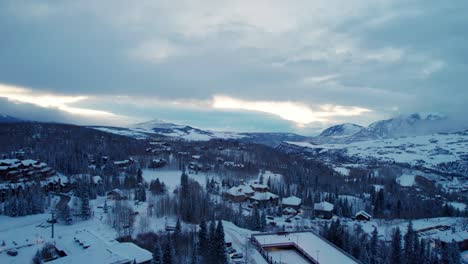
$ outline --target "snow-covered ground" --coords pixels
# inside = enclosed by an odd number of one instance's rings
[[[129,128],[99,127],[90,127],[104,132],[111,133],[119,135],[131,137],[137,139],[148,139],[152,135],[158,134],[159,135],[181,139],[189,141],[207,141],[213,139],[239,139],[247,136],[242,134],[233,132],[209,131],[201,130],[193,128],[189,128],[182,126],[174,125],[170,127],[164,127],[164,129],[160,131],[156,131],[151,128],[133,127]]]
[[[344,167],[336,166],[338,167],[333,167],[333,169],[341,175],[344,176],[349,176],[350,170],[348,168]]]
[[[143,177],[148,184],[152,180],[156,180],[157,178],[165,184],[169,191],[173,191],[180,183],[182,171],[176,170],[154,169],[142,169]],[[189,178],[193,179],[198,182],[201,186],[205,185],[207,179],[216,178],[216,175],[202,172],[195,173],[191,173],[187,172]]]
[[[125,136],[143,140],[149,138],[149,135],[145,133],[138,131],[127,129],[122,129],[107,127],[91,127],[91,128],[102,131],[108,133],[110,133]]]
[[[250,230],[238,227],[231,222],[223,221],[223,225],[225,233],[225,240],[232,242],[233,246],[237,251],[242,253],[248,256],[249,263],[254,264],[267,264],[267,263],[257,250],[253,246],[249,244],[246,245],[247,241],[251,236],[254,232]]]
[[[17,263],[30,263],[35,253],[40,249],[48,242],[55,243],[57,247],[67,251],[70,247],[70,242],[76,234],[82,231],[90,232],[94,235],[99,237],[108,242],[109,246],[115,244],[116,232],[107,225],[106,225],[103,216],[96,210],[94,217],[87,221],[82,221],[72,225],[55,224],[55,238],[51,239],[51,230],[50,226],[47,222],[51,215],[49,214],[43,214],[12,218],[7,216],[0,216],[0,235],[1,243],[5,242],[5,246],[0,246],[0,263],[16,264]],[[16,249],[18,252],[18,256],[12,257],[5,253],[10,249]],[[92,201],[93,205],[96,201]]]
[[[415,175],[409,174],[404,174],[402,175],[396,179],[396,182],[400,185],[404,187],[410,187],[414,185],[415,183]]]
[[[403,234],[406,232],[409,221],[400,219],[388,220],[374,219],[374,220],[365,222],[345,221],[346,224],[351,227],[354,225],[361,225],[364,231],[370,234],[376,227],[382,239],[391,240],[391,236],[396,227],[400,229]],[[436,218],[431,218],[417,219],[412,221],[414,230],[419,230],[431,227],[438,226],[445,226],[454,227],[456,230],[461,231],[468,227],[466,225],[466,220],[462,217],[440,217]],[[425,238],[435,237],[443,233],[431,233]],[[452,232],[451,230],[448,231]]]
[[[436,168],[440,163],[452,162],[461,160],[463,156],[468,154],[468,133],[455,133],[451,134],[438,134],[419,136],[414,136],[386,139],[359,141],[349,143],[335,144],[312,144],[308,142],[286,142],[289,144],[312,149],[319,149],[322,154],[330,150],[342,150],[348,155],[363,158],[374,158],[383,161],[388,161],[402,163],[408,163],[412,165],[422,165],[431,168]]]
[[[466,204],[461,202],[449,202],[448,204],[454,208],[463,212],[466,208]]]

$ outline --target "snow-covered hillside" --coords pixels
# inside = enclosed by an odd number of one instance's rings
[[[245,136],[241,134],[232,132],[222,132],[203,130],[191,127],[162,122],[155,122],[151,121],[149,122],[141,123],[127,128],[94,126],[89,128],[96,129],[105,132],[141,139],[146,139],[156,135],[190,141],[207,141],[213,139],[239,139]]]
[[[3,114],[0,114],[0,123],[7,123],[22,122],[22,120],[14,117],[12,116],[7,115]]]
[[[97,129],[101,131],[139,139],[147,139],[156,135],[175,139],[179,139],[189,141],[207,141],[213,139],[234,139],[246,142],[253,142],[273,146],[277,145],[284,141],[295,141],[306,140],[307,137],[291,133],[270,133],[254,132],[250,133],[234,132],[219,131],[205,130],[185,125],[179,125],[158,120],[154,120],[137,124],[128,127],[89,126],[89,128]]]
[[[355,124],[349,123],[343,123],[345,124],[336,125],[328,128],[323,131],[319,136],[322,137],[337,137],[350,136],[355,134],[359,132],[363,129],[363,127]]]
[[[406,136],[415,136],[428,135],[436,133],[444,133],[461,131],[468,128],[460,124],[454,127],[454,124],[447,118],[441,115],[435,114],[421,114],[416,113],[409,115],[403,115],[388,119],[375,122],[366,127],[362,127],[358,125],[347,123],[333,126],[326,129],[317,137],[312,138],[311,142],[318,144],[331,143],[346,143],[358,141],[372,140],[377,139],[394,138]]]
[[[355,157],[364,160],[376,160],[384,162],[388,162],[407,163],[414,166],[419,166],[449,172],[456,172],[464,175],[468,175],[468,132],[459,132],[461,133],[440,134],[436,134],[420,136],[415,136],[387,139],[380,139],[338,144],[312,144],[308,142],[289,142],[287,143],[298,147],[302,147],[316,152],[321,155],[325,155],[339,152],[349,157]]]
[[[369,139],[386,138],[390,138],[403,136],[422,135],[442,132],[446,132],[449,130],[445,125],[446,118],[440,115],[434,114],[429,114],[423,115],[415,113],[410,115],[404,115],[389,119],[375,122],[369,125],[369,126],[353,136],[354,139],[360,139],[364,138]]]

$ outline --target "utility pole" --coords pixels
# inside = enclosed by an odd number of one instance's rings
[[[58,222],[57,221],[55,218],[55,210],[51,210],[51,219],[47,221],[51,224],[51,238],[54,238],[54,224]]]

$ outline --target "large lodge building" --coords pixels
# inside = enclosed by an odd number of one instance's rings
[[[9,182],[17,182],[24,178],[29,180],[45,178],[54,175],[55,171],[51,168],[47,166],[47,164],[36,160],[32,160],[28,159],[24,160],[14,159],[2,159],[0,162],[0,182],[8,181]]]

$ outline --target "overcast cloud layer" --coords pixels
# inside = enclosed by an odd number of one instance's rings
[[[465,121],[468,77],[468,2],[463,0],[445,1],[422,1],[358,0],[336,1],[124,1],[116,0],[50,1],[0,1],[0,98],[0,112],[23,115],[32,107],[44,109],[44,115],[68,122],[126,124],[156,118],[213,129],[252,131],[289,131],[313,133],[327,126],[346,121],[366,125],[379,119],[410,112],[438,112]]]

